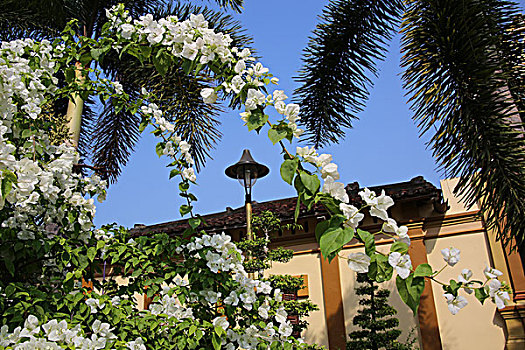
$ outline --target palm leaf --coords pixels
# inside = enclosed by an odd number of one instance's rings
[[[57,35],[64,26],[67,21],[64,0],[42,0],[38,1],[32,0],[0,0],[0,36],[0,40],[6,41],[30,37],[36,39],[40,39]]]
[[[506,64],[508,51],[504,47],[506,41],[515,42],[514,33],[508,30],[516,13],[516,7],[508,1],[446,0],[433,0],[423,1],[409,0],[403,24],[403,50],[405,54],[401,62],[406,69],[403,77],[405,86],[409,91],[411,106],[415,113],[414,117],[422,133],[433,132],[430,144],[435,158],[447,175],[462,177],[454,192],[464,198],[470,206],[478,202],[489,228],[497,229],[497,236],[507,245],[514,237],[516,246],[523,246],[525,239],[525,146],[522,122],[516,108],[516,101],[509,92],[508,79],[512,77]]]
[[[352,127],[352,119],[357,119],[357,113],[361,111],[369,94],[368,89],[373,85],[369,75],[377,75],[377,61],[384,59],[387,43],[391,38],[398,24],[403,6],[400,0],[387,1],[373,0],[332,0],[323,11],[320,24],[318,24],[303,55],[303,68],[296,80],[302,84],[295,92],[302,107],[301,123],[306,127],[307,141],[318,147],[330,143],[337,143],[344,134],[343,128]]]

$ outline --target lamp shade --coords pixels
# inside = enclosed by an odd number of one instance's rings
[[[238,179],[241,184],[245,187],[248,188],[253,186],[258,178],[261,178],[265,176],[269,173],[269,168],[255,161],[251,155],[249,150],[245,149],[240,160],[237,163],[230,166],[225,170],[225,174],[229,177],[234,179]]]

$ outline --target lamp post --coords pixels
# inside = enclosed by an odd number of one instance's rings
[[[237,179],[244,188],[245,192],[245,202],[247,226],[247,237],[251,240],[253,239],[251,227],[251,218],[252,214],[251,199],[252,188],[256,182],[258,178],[262,178],[268,174],[270,170],[266,166],[256,162],[251,155],[249,150],[245,149],[240,160],[237,163],[230,166],[224,171],[226,175],[231,178]]]

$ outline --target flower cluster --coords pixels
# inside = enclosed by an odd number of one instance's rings
[[[506,307],[505,302],[510,299],[507,286],[499,281],[498,277],[502,275],[502,272],[487,265],[483,272],[487,280],[483,284],[481,281],[471,280],[473,273],[470,269],[463,269],[458,277],[456,287],[463,289],[466,293],[471,294],[477,289],[480,294],[482,298],[490,297],[499,309]],[[449,310],[454,316],[461,309],[465,307],[468,303],[466,298],[457,294],[457,290],[453,289],[448,289],[444,296],[447,302]],[[460,250],[456,248],[451,247],[440,250],[444,260],[448,266],[454,266],[460,261]]]
[[[182,178],[192,182],[196,182],[196,174],[194,168],[191,166],[195,164],[190,152],[191,146],[188,142],[181,139],[175,132],[175,126],[164,118],[161,111],[156,104],[151,103],[141,107],[141,112],[144,117],[151,118],[151,123],[156,129],[157,134],[164,139],[164,142],[160,143],[161,151],[158,156],[163,155],[173,158],[175,158],[177,153],[180,152],[181,158],[177,164],[183,169],[180,173]]]
[[[235,349],[239,348],[250,349],[256,348],[262,341],[285,339],[291,335],[292,327],[287,318],[288,315],[281,304],[281,295],[279,290],[273,290],[268,282],[250,278],[245,270],[242,263],[244,259],[240,251],[227,234],[218,234],[196,237],[190,242],[177,248],[177,252],[183,255],[187,260],[196,259],[204,259],[206,268],[213,273],[231,274],[233,279],[234,287],[228,289],[228,294],[216,289],[203,289],[196,293],[191,292],[191,286],[186,279],[178,279],[175,286],[164,290],[158,302],[154,303],[150,307],[152,313],[173,316],[179,319],[193,318],[194,311],[183,303],[193,304],[193,310],[201,305],[207,310],[212,309],[218,305],[225,305],[234,313],[251,312],[251,316],[247,318],[242,317],[234,318],[221,314],[210,320],[215,327],[220,327],[225,331],[227,336],[222,342],[226,349]],[[243,327],[239,327],[238,322],[242,322]]]
[[[64,347],[89,350],[105,349],[106,345],[111,343],[116,337],[112,332],[111,326],[107,323],[95,320],[91,326],[91,330],[89,338],[78,325],[70,329],[66,320],[58,321],[54,319],[42,324],[35,315],[29,315],[25,321],[24,326],[15,328],[12,333],[8,331],[8,326],[4,325],[0,331],[0,347],[11,347],[14,349],[54,349],[58,350]]]
[[[52,145],[47,133],[34,119],[42,112],[42,105],[56,89],[57,79],[53,76],[56,62],[62,55],[61,48],[55,48],[47,41],[37,42],[28,39],[9,42],[3,42],[0,51],[0,170],[3,183],[9,185],[0,195],[0,208],[9,213],[2,223],[2,227],[16,232],[16,237],[21,240],[41,239],[66,232],[77,232],[76,238],[86,241],[90,234],[95,209],[93,198],[86,199],[84,194],[99,195],[98,200],[103,201],[107,183],[97,176],[87,177],[74,173],[73,168],[80,158],[74,148],[63,144],[59,146]],[[67,212],[78,212],[76,216],[67,216]]]
[[[241,100],[246,110],[240,115],[246,123],[255,111],[260,113],[267,106],[273,106],[278,113],[284,116],[287,126],[293,135],[298,138],[304,131],[297,126],[300,109],[299,105],[292,103],[288,104],[284,102],[287,98],[283,90],[277,90],[268,96],[263,93],[258,88],[270,83],[277,84],[279,80],[269,73],[269,69],[265,67],[259,62],[252,64],[255,59],[248,48],[240,49],[231,46],[232,39],[228,34],[218,33],[208,27],[208,23],[202,14],[195,15],[191,14],[189,19],[179,22],[177,17],[171,16],[155,21],[151,15],[142,16],[137,20],[132,20],[124,9],[122,5],[117,5],[106,13],[113,27],[120,36],[122,41],[133,41],[162,46],[175,57],[183,59],[203,65],[215,62],[226,64],[231,73],[221,85],[216,88],[205,88],[201,89],[201,95],[205,103],[215,103],[218,97],[216,92],[222,88],[227,93],[233,93],[240,97],[244,92],[246,97]]]
[[[8,121],[7,127],[18,112],[22,112],[30,118],[35,120],[42,110],[41,106],[45,99],[45,93],[55,91],[58,80],[53,75],[55,71],[55,58],[61,56],[60,49],[55,50],[49,41],[36,42],[30,39],[1,42],[0,67],[0,119]],[[26,55],[31,51],[31,56]]]

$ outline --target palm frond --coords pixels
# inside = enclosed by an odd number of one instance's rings
[[[95,125],[90,144],[92,145],[92,154],[94,165],[103,169],[101,173],[106,175],[106,178],[115,181],[120,174],[122,166],[126,164],[133,149],[138,139],[139,133],[138,128],[140,123],[140,119],[137,115],[124,111],[116,111],[110,98],[106,103],[105,107],[102,113],[99,117]],[[138,98],[137,94],[130,93],[130,98]]]
[[[239,13],[241,12],[243,8],[244,0],[213,0],[216,3],[221,7],[226,9],[230,8],[234,11]],[[208,2],[211,1],[211,0],[208,0]]]
[[[48,38],[59,33],[67,21],[67,16],[64,10],[64,0],[43,0],[39,1],[31,0],[0,0],[0,36],[0,40],[6,41],[29,37],[36,39]]]
[[[373,0],[332,0],[323,11],[321,22],[314,31],[309,43],[303,54],[303,68],[295,79],[303,85],[294,91],[302,108],[301,124],[306,127],[307,141],[318,147],[330,143],[337,143],[344,134],[343,128],[351,128],[353,119],[357,119],[357,113],[361,111],[369,94],[368,89],[373,85],[370,75],[377,75],[377,61],[384,59],[386,47],[399,22],[403,6],[400,0],[387,1]]]
[[[510,243],[513,237],[515,246],[522,246],[525,241],[525,148],[523,125],[516,108],[516,104],[509,91],[509,73],[506,69],[506,59],[503,44],[506,40],[514,41],[512,32],[508,31],[517,10],[511,2],[491,0],[433,0],[423,1],[409,0],[403,24],[403,50],[405,54],[401,62],[406,69],[403,77],[405,86],[409,91],[411,106],[415,113],[414,117],[422,133],[434,131],[430,143],[434,156],[447,175],[461,177],[455,192],[464,198],[469,205],[478,203],[489,227],[497,230],[498,237],[506,244]]]

